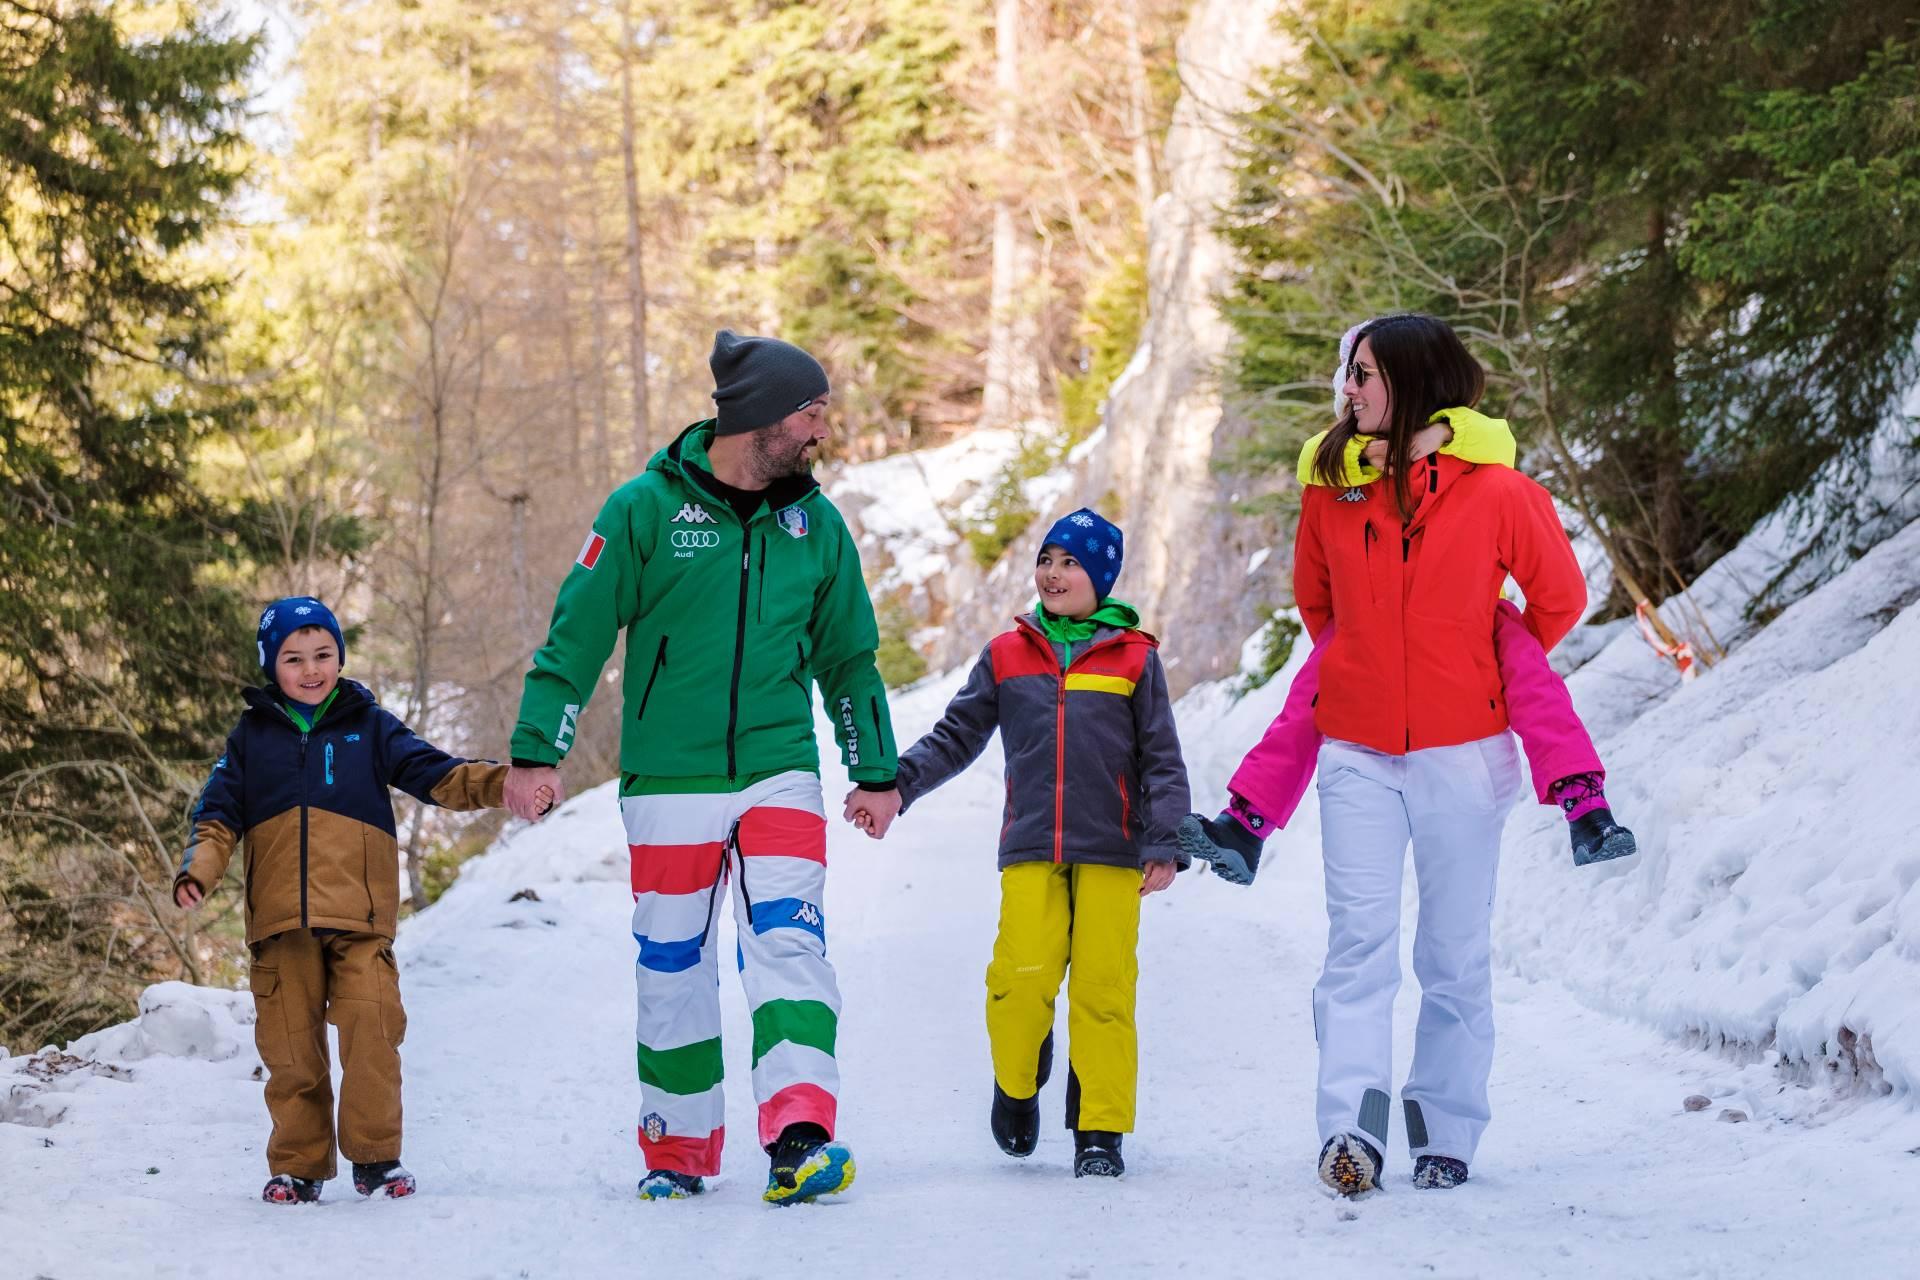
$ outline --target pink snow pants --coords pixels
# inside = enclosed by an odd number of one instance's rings
[[[1585,728],[1574,709],[1564,681],[1548,664],[1547,656],[1514,605],[1504,599],[1497,604],[1493,639],[1511,726],[1525,750],[1537,800],[1550,804],[1549,789],[1556,780],[1587,771],[1604,775],[1604,768]],[[1320,662],[1334,632],[1330,626],[1291,684],[1283,710],[1241,762],[1228,787],[1275,827],[1284,827],[1291,818],[1313,777],[1323,739],[1315,724],[1313,702],[1317,694]]]

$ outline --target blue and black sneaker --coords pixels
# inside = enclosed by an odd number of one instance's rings
[[[1208,862],[1216,875],[1230,883],[1244,886],[1252,883],[1260,861],[1262,846],[1260,839],[1226,814],[1212,820],[1197,814],[1189,814],[1178,826],[1176,836],[1182,850],[1190,857]]]
[[[852,1154],[845,1145],[831,1139],[820,1126],[808,1123],[788,1125],[770,1151],[771,1161],[769,1178],[763,1199],[774,1204],[796,1204],[845,1191],[854,1181],[856,1167]]]
[[[651,1171],[638,1184],[639,1199],[651,1201],[687,1199],[703,1193],[705,1189],[703,1177],[672,1170],[660,1169]]]

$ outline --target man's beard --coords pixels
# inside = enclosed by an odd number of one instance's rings
[[[811,463],[806,453],[811,440],[788,441],[779,438],[775,429],[753,433],[751,444],[755,470],[765,484],[782,478],[805,475],[810,472]]]

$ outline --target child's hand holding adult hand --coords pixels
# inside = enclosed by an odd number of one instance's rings
[[[875,840],[883,838],[902,807],[902,801],[897,788],[882,792],[869,791],[856,787],[846,797],[843,817]]]
[[[1174,861],[1169,860],[1160,860],[1146,863],[1143,870],[1143,882],[1139,893],[1142,897],[1168,888],[1174,881],[1176,870]]]
[[[175,887],[173,897],[177,907],[189,910],[199,907],[204,899],[204,894],[198,885],[190,880],[185,880]]]

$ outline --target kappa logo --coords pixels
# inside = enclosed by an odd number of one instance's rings
[[[681,530],[672,530],[670,539],[671,545],[677,549],[687,550],[712,548],[719,546],[720,536],[717,531],[701,530]]]
[[[1367,501],[1367,491],[1361,487],[1355,487],[1349,489],[1336,500],[1337,502],[1348,503],[1362,502]]]
[[[684,504],[677,514],[672,519],[672,523],[686,523],[699,524],[706,523],[717,524],[718,520],[699,503],[689,502]]]
[[[809,902],[802,902],[790,919],[812,928],[821,928],[823,921],[822,914],[817,906]]]
[[[776,517],[778,525],[792,537],[797,539],[806,537],[808,533],[808,520],[806,512],[798,507],[789,507],[782,510]]]
[[[664,1118],[657,1112],[650,1112],[643,1118],[642,1123],[644,1130],[649,1141],[656,1143],[660,1142],[665,1136],[665,1125]]]
[[[859,751],[859,735],[854,716],[853,701],[850,696],[842,696],[837,704],[841,719],[845,741],[846,761],[848,767],[857,767],[861,763]]]

